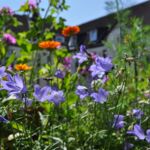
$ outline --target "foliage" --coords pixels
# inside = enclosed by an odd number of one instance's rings
[[[150,27],[144,25],[140,19],[136,18],[130,18],[129,21],[121,19],[119,21],[122,31],[119,42],[115,44],[105,41],[105,46],[112,50],[115,46],[116,55],[112,60],[109,56],[103,57],[88,51],[85,46],[81,45],[80,50],[72,51],[68,49],[67,43],[63,43],[61,47],[42,49],[38,47],[39,43],[43,41],[50,41],[55,40],[56,34],[60,34],[65,25],[63,18],[57,18],[56,14],[63,10],[67,10],[68,6],[65,4],[65,0],[61,1],[57,0],[49,0],[49,5],[43,18],[39,14],[41,10],[39,4],[34,7],[30,7],[28,0],[19,10],[27,15],[29,23],[29,28],[27,31],[13,32],[12,28],[19,28],[21,24],[14,15],[6,14],[4,15],[0,14],[0,29],[1,33],[0,50],[0,139],[0,149],[20,149],[25,150],[32,149],[41,150],[58,149],[66,150],[75,149],[80,150],[84,149],[91,150],[128,149],[133,146],[135,150],[149,149],[150,137],[149,131],[150,127],[150,113],[149,109],[150,105],[150,85],[149,74],[150,70],[149,57],[149,39]],[[3,38],[4,33],[9,33],[17,39],[17,43],[14,45]],[[15,70],[17,63],[20,67]],[[128,12],[123,15],[127,17]],[[133,130],[138,127],[139,130]]]

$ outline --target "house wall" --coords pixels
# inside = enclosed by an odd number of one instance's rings
[[[106,41],[109,43],[111,48],[108,48],[108,54],[112,56],[113,58],[116,54],[116,46],[118,43],[120,36],[120,29],[118,25],[115,26],[115,27],[109,34]]]
[[[118,42],[120,34],[120,30],[117,24],[115,28],[114,26],[114,28],[109,34],[106,39],[106,42],[108,42],[111,48],[107,48],[107,47],[103,45],[103,46],[96,47],[92,48],[88,48],[87,51],[90,52],[95,52],[100,55],[103,55],[103,51],[104,51],[106,50],[108,55],[112,57],[114,57],[116,54],[116,48],[115,46]]]

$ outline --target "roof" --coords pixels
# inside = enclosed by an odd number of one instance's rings
[[[81,30],[81,33],[86,32],[86,31],[100,27],[108,26],[109,25],[113,25],[117,22],[115,18],[116,13],[113,13],[109,14],[105,16],[95,19],[79,25]],[[148,25],[149,23],[150,25],[150,1],[145,1],[147,2],[141,3],[140,4],[127,8],[126,9],[126,10],[130,10],[131,12],[130,18],[131,17],[135,16],[143,19],[143,23]]]
[[[117,24],[117,20],[115,19],[116,13],[112,13],[105,16],[101,17],[100,17],[96,19],[89,21],[79,25],[79,26],[81,30],[80,34],[84,33],[88,31],[96,28],[105,27],[111,25],[110,28],[111,29]],[[143,19],[143,23],[149,25],[150,25],[150,1],[146,1],[146,2],[141,3],[137,5],[128,8],[125,10],[130,10],[131,12],[130,18],[131,17],[135,16]],[[9,27],[12,31],[17,33],[20,32],[29,30],[29,20],[28,16],[24,15],[14,15],[21,23],[22,24],[16,27],[12,26]]]

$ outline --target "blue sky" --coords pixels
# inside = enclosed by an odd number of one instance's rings
[[[65,17],[67,21],[66,24],[71,25],[78,25],[80,24],[88,21],[99,17],[102,16],[106,15],[109,12],[105,10],[106,5],[105,4],[106,0],[66,0],[67,4],[71,6],[70,7],[69,10],[58,15]],[[13,10],[17,10],[21,4],[22,4],[26,1],[24,0],[0,0],[0,7],[6,6],[10,6]],[[143,2],[143,1],[147,1],[145,0],[122,0],[124,6],[128,6]],[[45,8],[47,7],[47,1],[49,0],[42,0],[42,7]]]

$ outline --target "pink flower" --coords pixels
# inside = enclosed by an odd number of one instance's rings
[[[0,15],[11,15],[9,16],[13,15],[13,13],[12,9],[6,6],[6,7],[1,8],[0,11]]]
[[[97,56],[96,52],[92,52],[91,55],[92,60],[94,60],[94,62]]]
[[[9,33],[5,33],[3,36],[3,40],[7,42],[9,44],[16,44],[16,38],[10,34]]]
[[[36,2],[35,0],[29,0],[28,3],[30,10],[35,9],[37,7]]]
[[[72,57],[65,57],[63,61],[64,66],[66,69],[70,69],[71,67]]]

